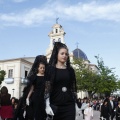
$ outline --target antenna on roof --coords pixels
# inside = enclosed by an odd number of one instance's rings
[[[77,42],[76,41],[77,50],[78,48],[79,43]]]
[[[58,19],[60,18],[56,18],[56,24],[58,24]]]

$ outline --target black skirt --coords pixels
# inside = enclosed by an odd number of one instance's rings
[[[53,118],[53,120],[75,120],[75,104],[71,104],[69,105],[61,106],[57,106],[57,110]]]

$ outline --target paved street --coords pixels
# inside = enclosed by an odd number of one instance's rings
[[[101,120],[99,118],[100,116],[100,112],[98,111],[94,111],[93,114],[93,120]],[[78,115],[76,120],[84,120],[82,114],[82,112],[79,117]],[[114,120],[115,120],[115,119],[114,118]]]
[[[99,111],[94,111],[93,115],[94,113],[93,120],[101,120],[99,119],[100,113]],[[83,117],[82,112],[79,117],[78,115],[76,120],[83,120]]]

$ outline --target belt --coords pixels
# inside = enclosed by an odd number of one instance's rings
[[[62,92],[66,92],[67,91],[67,87],[62,87]]]

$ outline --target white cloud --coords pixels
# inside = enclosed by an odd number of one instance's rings
[[[45,21],[50,21],[51,19],[55,19],[56,15],[61,18],[66,20],[75,21],[79,21],[86,22],[98,20],[107,20],[111,21],[120,22],[120,2],[114,3],[98,4],[97,2],[85,3],[80,3],[72,5],[64,5],[57,2],[55,2],[51,4],[46,4],[40,8],[33,8],[29,10],[27,10],[21,13],[10,13],[6,14],[2,13],[0,15],[0,22],[4,23],[6,25],[25,25],[29,26],[32,25],[39,24]]]
[[[30,25],[43,22],[46,18],[50,18],[54,15],[52,11],[49,10],[49,11],[46,9],[41,10],[39,9],[34,8],[28,11],[23,12],[25,13],[16,14],[12,13],[8,14],[0,14],[0,21],[5,22],[5,24],[12,23],[16,25],[17,24],[21,25],[22,24],[26,25]]]
[[[13,2],[20,3],[25,1],[27,0],[12,0]]]

